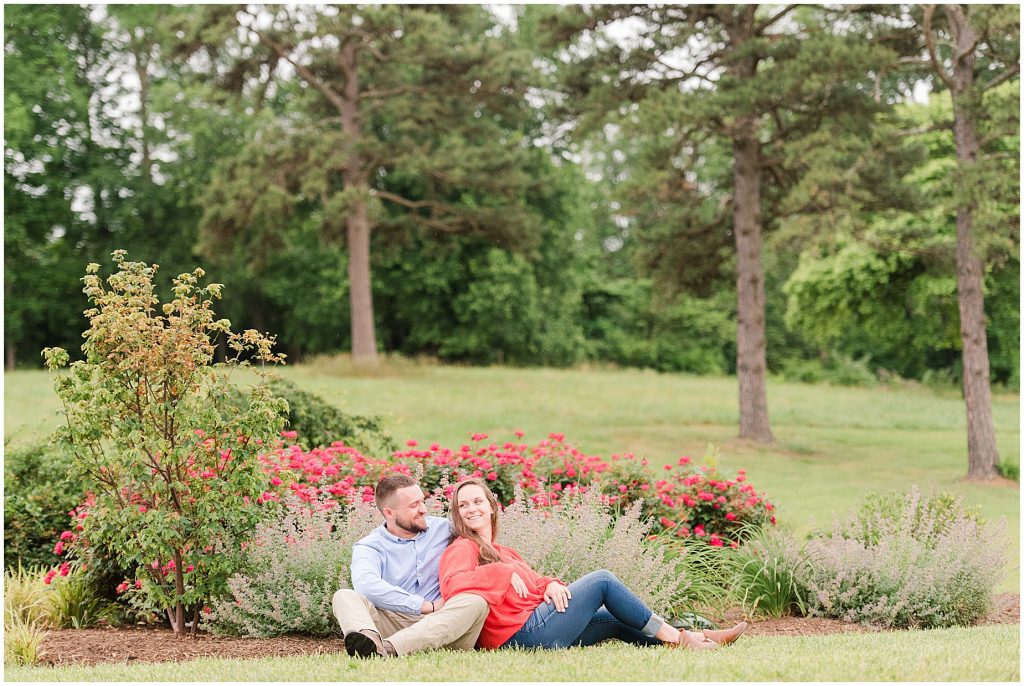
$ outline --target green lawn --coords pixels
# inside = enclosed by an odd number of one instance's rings
[[[563,433],[585,451],[605,457],[626,450],[649,457],[655,465],[673,461],[681,455],[700,457],[709,441],[720,447],[725,471],[746,468],[750,481],[778,504],[780,521],[801,533],[848,510],[869,490],[907,489],[910,485],[955,492],[990,518],[1007,517],[1015,560],[1019,560],[1020,502],[1018,486],[976,484],[962,481],[966,470],[965,406],[956,392],[896,387],[855,388],[768,381],[769,405],[776,444],[768,447],[737,440],[737,386],[734,377],[705,377],[634,370],[570,370],[451,367],[390,359],[376,375],[356,374],[342,359],[332,358],[282,368],[282,375],[352,414],[384,414],[395,437],[458,446],[479,430],[501,441],[521,428],[533,442],[554,431]],[[21,371],[5,374],[5,434],[17,441],[44,434],[57,425],[59,404],[46,371]],[[992,404],[1001,458],[1020,464],[1020,395],[996,395]],[[1001,590],[1019,589],[1019,564],[1013,565]]]
[[[252,660],[225,660],[203,659],[190,662],[159,664],[110,664],[93,667],[55,668],[6,668],[7,681],[245,681],[370,681],[377,682],[454,681],[464,682],[497,681],[884,681],[1020,681],[1019,626],[988,626],[976,628],[799,637],[746,637],[733,646],[708,653],[630,646],[613,642],[590,648],[540,653],[516,650],[482,653],[437,651],[398,659],[362,661],[338,655]]]

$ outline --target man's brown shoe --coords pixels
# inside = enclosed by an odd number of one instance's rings
[[[705,629],[702,633],[708,638],[721,645],[726,645],[731,643],[738,639],[743,633],[747,627],[747,623],[744,621],[729,629],[717,630],[711,630]]]
[[[369,630],[350,632],[344,636],[344,642],[347,653],[351,656],[366,658],[375,656],[386,657],[397,656],[397,652],[389,641],[382,639],[376,632]]]

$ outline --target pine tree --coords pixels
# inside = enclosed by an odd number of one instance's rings
[[[786,142],[814,133],[827,118],[841,112],[864,110],[870,99],[863,85],[873,67],[885,62],[874,45],[839,30],[829,12],[815,7],[735,5],[603,6],[560,13],[547,22],[551,36],[570,45],[564,75],[567,114],[578,117],[583,131],[595,131],[595,111],[660,139],[670,152],[663,165],[665,186],[658,184],[652,190],[694,205],[718,199],[728,208],[728,227],[721,226],[716,211],[685,214],[708,227],[706,238],[691,228],[687,235],[713,245],[722,238],[715,231],[729,231],[734,242],[738,326],[736,334],[740,437],[763,441],[772,441],[767,402],[764,268],[762,258],[765,226],[777,218],[773,207],[795,175],[793,162],[783,155]],[[728,177],[710,179],[707,160],[725,150],[732,165]],[[623,46],[608,29],[627,23],[633,36]],[[710,247],[697,251],[714,257],[718,253]],[[719,190],[723,185],[731,191],[723,196]],[[688,245],[673,248],[685,254]]]
[[[370,267],[371,233],[396,224],[414,225],[429,234],[470,233],[485,236],[506,247],[527,246],[536,239],[537,222],[524,208],[521,195],[536,181],[523,173],[529,142],[523,131],[531,115],[522,98],[531,68],[527,52],[509,49],[489,12],[477,6],[323,6],[248,6],[243,10],[211,8],[197,36],[196,48],[210,47],[211,62],[223,65],[226,83],[250,94],[286,89],[291,96],[247,148],[222,164],[204,200],[204,229],[208,252],[222,251],[224,243],[261,225],[270,234],[297,211],[318,214],[324,236],[347,246],[353,361],[373,366],[378,358]],[[207,45],[219,29],[220,38]],[[233,37],[241,29],[241,42]]]
[[[983,146],[979,131],[983,114],[982,99],[987,91],[1019,74],[1019,8],[1012,6],[954,5],[942,5],[943,22],[937,13],[935,5],[924,6],[921,18],[921,31],[934,74],[951,94],[954,114],[953,129],[956,148],[959,198],[956,214],[957,245],[956,257],[963,367],[963,389],[968,425],[968,479],[995,478],[998,459],[991,408],[990,373],[983,294],[984,254],[977,237],[976,216],[987,191]]]

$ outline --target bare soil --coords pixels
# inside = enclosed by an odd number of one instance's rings
[[[289,636],[265,639],[220,637],[202,633],[194,637],[175,638],[169,629],[160,627],[104,628],[78,630],[55,630],[48,632],[44,640],[41,664],[50,665],[184,661],[204,657],[230,658],[280,657],[336,653],[345,653],[341,637]],[[754,636],[817,635],[847,632],[869,632],[878,630],[871,627],[829,619],[788,617],[779,619],[751,619],[747,634]],[[979,624],[1020,624],[1020,594],[1007,593],[996,596],[994,610]],[[742,620],[742,612],[737,609],[726,614],[725,623]]]

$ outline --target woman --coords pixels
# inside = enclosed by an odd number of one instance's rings
[[[441,593],[446,599],[460,593],[471,593],[483,596],[491,607],[477,643],[483,648],[516,647],[560,648],[592,645],[611,637],[634,644],[663,644],[698,649],[711,649],[736,640],[746,627],[745,621],[728,630],[696,632],[679,631],[649,610],[623,583],[606,570],[596,571],[567,586],[557,579],[539,575],[512,549],[494,542],[498,533],[498,501],[482,479],[469,479],[458,484],[453,493],[450,514],[454,532],[453,541],[442,556],[440,564]]]

